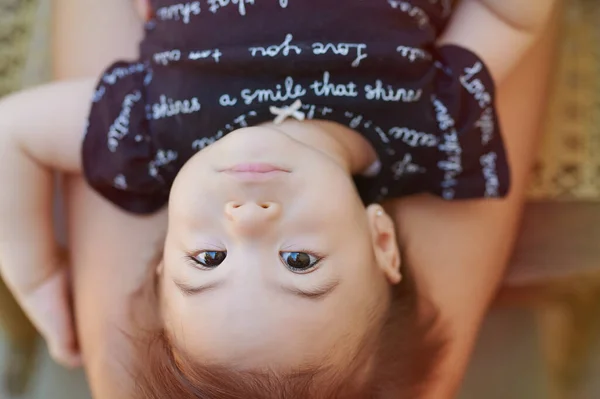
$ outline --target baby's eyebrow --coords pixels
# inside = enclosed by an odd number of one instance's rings
[[[316,287],[307,290],[292,286],[281,286],[281,289],[285,292],[293,295],[312,300],[323,300],[327,296],[332,293],[335,289],[340,283],[340,279],[334,279],[321,284]]]

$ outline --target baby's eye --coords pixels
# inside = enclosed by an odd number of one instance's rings
[[[298,273],[306,273],[310,271],[320,262],[322,258],[315,255],[304,252],[281,252],[280,256],[284,262],[287,268],[293,272]]]
[[[210,269],[218,267],[225,259],[228,253],[224,251],[205,251],[197,254],[198,255],[191,256],[192,260],[197,263],[206,268],[210,268]]]

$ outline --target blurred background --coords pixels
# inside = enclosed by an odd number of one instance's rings
[[[544,124],[544,138],[533,174],[529,200],[516,250],[498,298],[485,323],[460,395],[461,399],[600,399],[600,0],[570,0],[561,6],[551,30],[556,36],[552,81]],[[85,399],[90,398],[83,373],[63,370],[50,360],[44,347],[0,281],[0,399]],[[51,5],[49,0],[0,0],[0,95],[51,80],[49,40]]]

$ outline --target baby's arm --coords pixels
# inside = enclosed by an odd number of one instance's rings
[[[60,256],[53,232],[53,171],[76,173],[80,171],[80,147],[89,106],[95,83],[92,79],[52,84],[13,95],[0,101],[0,185],[2,193],[0,197],[0,273],[36,326],[47,341],[57,360],[73,365],[77,363],[75,349],[72,354],[62,353],[65,346],[73,344],[75,340],[71,326],[67,289],[67,271]]]
[[[536,39],[549,18],[555,0],[537,0],[533,1],[519,0],[462,0],[458,6],[447,29],[439,40],[439,44],[455,44],[473,51],[486,63],[496,83],[501,82],[513,68]]]

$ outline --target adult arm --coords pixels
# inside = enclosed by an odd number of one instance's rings
[[[504,200],[482,200],[449,202],[429,196],[420,196],[394,201],[389,208],[397,222],[404,263],[410,266],[422,291],[439,308],[442,322],[450,335],[450,345],[439,370],[437,382],[432,384],[427,399],[453,398],[460,386],[480,325],[501,281],[516,239],[529,176],[543,124],[542,120],[546,102],[555,33],[554,23],[537,35],[535,43],[498,87],[498,110],[512,173],[512,185],[510,195]]]
[[[66,194],[69,241],[72,270],[72,281],[78,339],[88,380],[95,399],[127,399],[133,383],[132,377],[128,373],[131,346],[127,334],[133,331],[128,304],[132,294],[141,286],[153,253],[161,239],[166,222],[162,213],[146,218],[135,217],[120,211],[93,192],[80,177],[69,176]],[[143,22],[137,14],[132,0],[53,0],[53,72],[56,79],[90,76],[99,77],[105,68],[118,59],[135,59],[138,54],[138,44],[143,34]]]
[[[133,0],[52,0],[52,39],[53,73],[55,79],[99,76],[104,69],[117,59],[134,59],[138,53],[138,44],[142,37],[143,29],[143,22],[136,11]]]
[[[439,44],[454,44],[467,48],[476,54],[484,61],[496,83],[501,84],[541,35],[557,0],[537,0],[533,1],[513,0],[461,0],[453,14],[450,22],[446,30],[439,40]]]

